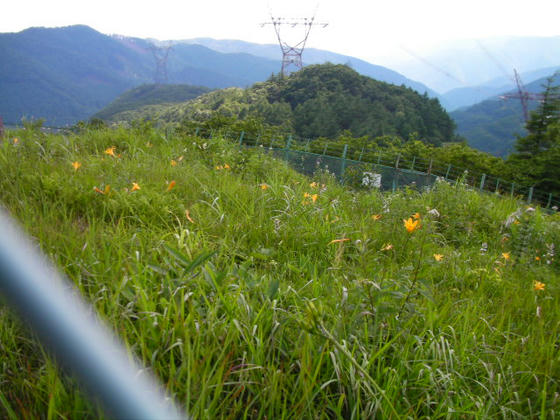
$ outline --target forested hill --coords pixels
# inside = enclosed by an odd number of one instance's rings
[[[397,135],[407,140],[414,132],[424,141],[436,145],[454,139],[454,124],[437,99],[431,99],[426,95],[421,95],[409,88],[384,83],[359,74],[349,67],[342,65],[325,64],[309,66],[287,78],[273,77],[266,82],[258,83],[247,89],[232,88],[214,91],[182,104],[143,107],[134,112],[129,112],[117,115],[112,119],[129,120],[142,118],[157,119],[170,122],[179,122],[186,119],[203,121],[216,114],[243,119],[251,117],[259,119],[268,124],[282,127],[301,137],[323,137],[335,138],[347,129],[355,136],[368,136]]]

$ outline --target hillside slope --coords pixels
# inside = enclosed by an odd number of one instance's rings
[[[166,85],[146,84],[125,92],[107,106],[97,113],[92,116],[92,118],[98,118],[107,121],[112,121],[120,113],[137,109],[144,106],[168,103],[178,103],[190,100],[210,91],[210,89],[205,87],[186,85]]]
[[[144,107],[136,111],[117,115],[115,119],[129,120],[147,118],[177,123],[186,120],[204,121],[215,114],[242,119],[253,117],[263,120],[267,124],[279,126],[301,137],[323,137],[335,138],[345,130],[350,130],[354,136],[367,136],[396,135],[406,139],[414,132],[429,143],[440,144],[453,138],[454,124],[437,100],[422,96],[411,89],[381,82],[360,75],[349,67],[341,65],[326,64],[309,66],[287,78],[274,78],[247,89],[231,88],[210,93],[183,104]]]
[[[18,123],[22,117],[46,118],[48,123],[52,125],[68,124],[86,118],[111,101],[119,93],[137,84],[147,81],[151,68],[149,61],[136,52],[110,38],[84,26],[75,26],[59,29],[32,28],[15,34],[0,34],[0,113],[8,123]]]
[[[559,218],[536,209],[528,211],[513,198],[482,194],[459,183],[438,182],[426,192],[411,188],[393,193],[345,188],[322,170],[307,179],[259,148],[242,148],[217,136],[211,139],[118,127],[55,136],[28,129],[10,133],[0,149],[0,202],[69,280],[145,369],[157,376],[167,393],[194,418],[296,418],[502,418],[505,412],[516,418],[554,418],[559,409],[558,337],[560,332],[560,265],[553,252],[560,240]],[[46,413],[70,419],[109,418],[79,387],[80,383],[60,369],[23,322],[2,304],[0,360],[0,415],[4,418],[44,418]]]

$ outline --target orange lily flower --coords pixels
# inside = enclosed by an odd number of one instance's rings
[[[403,219],[404,226],[408,233],[411,233],[420,228],[420,220],[418,219],[413,221],[412,218],[410,218],[406,220]]]

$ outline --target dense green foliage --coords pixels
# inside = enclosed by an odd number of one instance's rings
[[[243,142],[254,145],[258,143],[269,147],[286,148],[289,137],[292,139],[290,148],[300,150],[340,157],[346,146],[348,159],[374,163],[382,156],[383,164],[394,166],[396,157],[399,157],[403,168],[410,168],[413,161],[416,170],[444,175],[450,165],[452,179],[461,177],[464,171],[468,171],[471,177],[479,177],[483,174],[504,180],[517,180],[515,167],[502,159],[470,147],[464,142],[447,143],[442,146],[437,146],[421,141],[414,132],[406,140],[393,134],[371,138],[367,136],[356,137],[347,129],[334,138],[320,137],[312,139],[299,138],[290,135],[280,127],[268,125],[259,120],[249,118],[241,120],[212,113],[210,118],[203,122],[184,120],[177,128],[179,132],[193,134],[198,132],[201,136],[210,137],[218,133],[238,140],[243,132]]]
[[[209,140],[180,135],[166,136],[144,124],[131,129],[86,130],[77,135],[44,135],[35,128],[9,133],[0,147],[0,200],[135,354],[159,378],[171,396],[197,418],[536,418],[553,418],[559,409],[560,355],[557,350],[560,321],[558,261],[554,255],[560,241],[560,218],[522,207],[516,201],[477,193],[460,184],[439,183],[430,191],[403,190],[393,194],[345,189],[321,170],[310,180],[257,149],[243,149],[217,136]],[[80,394],[76,381],[62,374],[6,306],[0,306],[0,416],[7,418],[98,418],[101,414]],[[402,221],[419,212],[420,228],[407,233]],[[188,267],[198,256],[200,264]]]
[[[127,91],[121,95],[106,107],[92,116],[92,119],[100,119],[107,121],[120,120],[119,114],[123,112],[136,109],[147,105],[185,102],[210,91],[210,89],[205,87],[186,85],[168,85],[146,84]]]
[[[203,122],[216,115],[236,119],[259,119],[265,124],[279,127],[301,137],[322,137],[335,138],[349,130],[354,136],[398,136],[407,140],[412,133],[428,143],[437,145],[454,139],[454,124],[437,100],[422,96],[409,88],[391,85],[362,76],[347,66],[327,64],[309,66],[298,72],[287,77],[273,76],[267,81],[246,89],[233,88],[215,91],[183,104],[155,107],[146,107],[127,115],[128,120],[151,117],[156,120],[178,122],[185,120]]]

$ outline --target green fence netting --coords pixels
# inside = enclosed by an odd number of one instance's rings
[[[246,147],[259,147],[277,157],[287,161],[294,169],[311,176],[320,171],[326,171],[335,176],[342,182],[348,184],[394,191],[405,186],[424,190],[439,181],[460,182],[480,191],[515,198],[528,204],[540,205],[548,209],[557,210],[560,206],[560,198],[545,191],[538,190],[530,186],[515,184],[499,178],[480,173],[474,173],[465,168],[429,159],[391,154],[368,149],[366,145],[359,149],[322,139],[297,139],[291,136],[272,132],[262,133],[250,133],[219,130],[211,130],[207,128],[197,128],[190,134],[205,138],[221,136]]]

